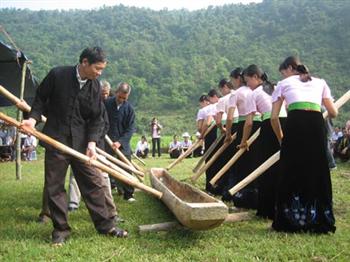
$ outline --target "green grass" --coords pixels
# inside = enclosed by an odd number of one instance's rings
[[[254,218],[249,221],[226,224],[210,231],[196,232],[184,230],[176,230],[159,233],[149,233],[140,235],[137,230],[138,225],[172,221],[174,217],[162,202],[143,192],[136,192],[136,202],[130,204],[124,201],[119,196],[114,195],[120,214],[126,221],[122,226],[130,231],[129,239],[112,239],[97,234],[91,222],[84,204],[77,212],[69,214],[69,221],[72,228],[71,238],[62,248],[55,248],[50,245],[51,224],[42,225],[35,222],[40,211],[43,180],[43,154],[39,154],[39,161],[24,162],[22,172],[23,179],[18,182],[15,178],[15,163],[0,163],[0,261],[155,261],[350,261],[350,164],[339,164],[338,169],[332,174],[334,193],[334,206],[337,223],[337,230],[335,234],[329,235],[292,234],[277,233],[269,230],[271,221]],[[182,163],[174,167],[171,173],[180,180],[187,180],[192,175],[191,170],[198,159],[186,159]],[[172,161],[164,155],[159,159],[146,159],[147,167],[165,167]],[[204,188],[204,177],[201,177],[197,187]]]

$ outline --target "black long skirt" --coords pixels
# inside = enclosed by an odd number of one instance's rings
[[[256,215],[260,217],[274,219],[276,197],[280,172],[281,174],[279,160],[259,177],[258,192],[258,206]],[[261,153],[261,163],[263,163],[275,153],[280,150],[280,145],[276,136],[272,128],[270,119],[266,119],[261,123],[260,138],[259,140]],[[280,118],[282,130],[284,130],[284,127],[286,118]]]
[[[217,168],[214,162],[206,171],[206,191],[210,192],[211,193],[215,193],[215,191],[214,189],[209,182],[216,173],[215,173]],[[205,152],[209,149],[212,144],[216,140],[217,134],[217,127],[215,126],[205,137]],[[205,162],[208,162],[213,155],[215,154],[215,149],[208,157]]]
[[[275,217],[272,226],[276,231],[295,232],[307,232],[320,233],[335,232],[335,219],[333,214],[332,201],[332,188],[326,153],[324,121],[321,113],[312,111],[294,110],[289,112],[285,128],[284,137],[282,141],[280,162],[282,171],[278,191]]]
[[[261,161],[259,140],[259,136],[254,143],[250,146],[249,151],[244,152],[243,154],[231,168],[230,171],[230,187],[234,186],[242,180],[252,172],[260,165]],[[252,209],[256,209],[258,202],[258,181],[254,181],[243,189],[236,193],[232,198],[233,202],[236,207]],[[237,137],[237,144],[241,143],[241,139],[243,134],[244,121],[238,122]],[[259,121],[253,121],[253,125],[251,134],[252,136],[260,126],[261,122]]]
[[[230,196],[228,192],[230,188],[229,186],[230,170],[229,170],[224,173],[222,177],[218,180],[215,188],[218,194],[223,196],[222,200],[227,201],[229,201],[231,197]],[[220,171],[233,156],[234,154],[237,150],[237,144],[235,139],[223,152],[219,157],[217,160],[217,166],[218,168],[216,173]],[[235,133],[237,130],[237,124],[233,123],[231,130],[231,135]],[[220,143],[219,148],[224,144]],[[222,142],[224,141],[225,137],[224,138]]]

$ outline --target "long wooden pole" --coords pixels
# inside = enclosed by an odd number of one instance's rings
[[[21,129],[25,132],[30,133],[34,136],[43,141],[51,145],[57,149],[78,159],[81,161],[88,163],[97,168],[110,174],[117,179],[125,183],[149,193],[158,198],[162,198],[162,193],[154,189],[143,184],[138,182],[134,179],[130,179],[111,168],[103,164],[97,160],[92,159],[85,155],[61,143],[38,131],[21,125],[18,121],[0,112],[0,118],[11,125],[15,126],[19,129]]]
[[[99,161],[105,165],[111,168],[128,178],[134,181],[136,181],[136,178],[118,166],[114,164],[106,158],[103,156],[99,154],[97,154],[97,160]]]
[[[135,170],[138,170],[142,172],[143,174],[143,169],[141,168],[137,165],[131,161],[127,158],[126,157],[121,151],[113,146],[113,142],[108,135],[105,135],[105,140],[107,143],[117,155],[123,162],[127,164]],[[136,172],[135,174],[137,174]]]
[[[255,170],[245,178],[229,190],[229,193],[232,195],[236,194],[239,191],[243,188],[245,187],[253,181],[267,170],[280,159],[280,151],[277,152],[269,158],[261,165]]]
[[[101,149],[97,147],[96,148],[97,153],[103,156],[111,162],[112,162],[121,167],[128,170],[129,171],[133,173],[137,174],[141,177],[143,178],[145,174],[140,171],[136,170],[128,165],[122,161],[118,159],[107,153]]]
[[[132,156],[139,161],[142,165],[146,166],[146,163],[141,159],[134,153],[133,152]]]
[[[215,153],[210,159],[196,174],[191,177],[192,182],[194,182],[210,167],[217,159],[225,150],[233,141],[236,137],[236,133],[235,132],[232,136],[232,138],[231,143],[224,143]]]
[[[212,185],[215,185],[216,183],[227,171],[240,157],[246,150],[246,148],[242,149],[239,149],[235,154],[219,172],[211,179],[209,183]],[[247,141],[248,148],[255,140],[256,140],[260,133],[260,127]]]
[[[210,147],[206,151],[200,159],[196,165],[193,169],[193,173],[197,173],[199,169],[200,169],[202,165],[220,142],[225,136],[225,134],[221,134],[220,137],[217,138],[214,143],[212,143]]]
[[[19,180],[21,179],[22,175],[21,155],[21,134],[20,134],[17,129],[16,138],[16,179]],[[20,99],[23,99],[24,95],[25,86],[26,74],[27,65],[32,63],[30,62],[32,61],[24,61],[22,68],[22,74],[20,92]],[[20,122],[21,122],[23,118],[23,114],[21,110],[19,108],[17,111],[17,121]]]
[[[31,107],[27,104],[25,103],[21,103],[21,100],[14,95],[5,88],[4,87],[0,85],[0,93],[13,103],[15,106],[25,112],[29,112],[31,111]],[[41,118],[42,122],[46,122],[46,120],[47,120],[45,116],[41,116]]]
[[[280,159],[280,151],[278,151],[268,159],[255,170],[245,178],[236,185],[229,190],[229,194],[233,195],[235,194],[249,184],[261,175],[274,164]],[[340,109],[346,102],[350,100],[350,90],[337,100],[334,104],[337,109]],[[324,119],[328,116],[328,112],[326,110],[323,114]]]
[[[203,141],[203,140],[208,133],[217,125],[213,124],[204,132],[203,138],[198,140],[189,147],[184,154],[182,154],[173,162],[165,169],[169,170],[173,167],[179,163],[193,152]]]
[[[182,154],[173,162],[165,169],[169,170],[179,163],[193,152],[196,148],[200,146],[203,141],[201,138],[200,140],[198,140],[194,143]]]

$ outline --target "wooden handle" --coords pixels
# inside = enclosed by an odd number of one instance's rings
[[[97,168],[112,175],[114,177],[121,181],[134,187],[138,188],[151,194],[159,198],[162,198],[162,193],[135,180],[124,176],[118,172],[96,160],[91,159],[87,156],[61,143],[38,131],[24,126],[21,126],[19,122],[12,118],[0,112],[0,119],[2,119],[9,124],[25,131],[26,132],[33,134],[33,136],[46,143],[51,145],[62,152],[70,155],[84,162],[88,163]]]
[[[121,160],[130,166],[133,167],[132,163],[127,159],[121,151],[113,146],[113,142],[108,135],[105,135],[105,140],[107,143],[115,152]]]
[[[278,151],[268,159],[261,165],[255,170],[245,178],[229,190],[229,193],[232,195],[236,194],[236,193],[249,184],[262,174],[280,159],[280,151]]]
[[[243,149],[239,149],[236,153],[227,163],[210,181],[209,183],[212,185],[215,185],[216,183],[228,170],[240,157],[246,150],[245,148]],[[247,141],[248,147],[254,142],[259,135],[260,133],[260,127]]]
[[[194,151],[203,141],[204,137],[214,128],[215,124],[213,124],[207,129],[202,139],[197,140],[195,143],[193,143],[191,147],[189,147],[187,151],[183,154],[178,157],[174,162],[169,165],[166,169],[169,170],[177,164],[179,163]]]
[[[191,177],[192,182],[195,182],[216,160],[225,150],[233,141],[236,137],[236,133],[235,132],[232,136],[232,140],[231,143],[224,143],[218,150],[210,159],[196,174]]]
[[[202,165],[206,160],[208,157],[213,151],[219,143],[225,136],[225,134],[221,134],[220,137],[217,138],[213,144],[209,147],[193,169],[193,173],[197,173],[199,169],[200,169]]]
[[[145,166],[146,166],[146,163],[141,159],[134,153],[131,155],[136,159],[142,164]]]
[[[121,174],[125,176],[134,181],[136,181],[136,178],[119,167],[108,160],[104,156],[97,154],[97,160],[104,164],[105,165],[115,170]]]
[[[345,94],[338,99],[334,104],[337,109],[338,109],[344,105],[350,98],[350,90],[348,90]],[[328,111],[326,111],[323,113],[323,117],[326,118],[328,115]]]
[[[110,161],[114,163],[123,168],[127,169],[129,171],[139,175],[139,176],[144,177],[144,173],[140,172],[141,171],[136,170],[125,163],[109,154],[101,149],[97,147],[96,149],[97,153],[101,154],[102,155],[108,159]]]
[[[188,156],[199,146],[200,146],[203,141],[204,140],[200,140],[202,139],[198,140],[194,143],[182,154],[173,162],[165,169],[169,170],[177,164],[179,163]]]
[[[31,107],[30,106],[26,104],[22,104],[20,99],[18,98],[2,86],[0,84],[0,93],[9,100],[19,109],[25,112],[29,112],[31,111]],[[46,122],[46,120],[47,120],[45,116],[41,116],[41,118],[42,122]]]

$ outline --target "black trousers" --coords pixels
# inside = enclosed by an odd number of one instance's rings
[[[68,166],[71,165],[77,182],[83,198],[95,227],[98,232],[104,234],[114,227],[114,221],[109,217],[109,213],[106,205],[104,192],[102,186],[102,177],[95,168],[87,165],[87,164],[75,159],[72,157],[55,150],[46,150],[45,157],[45,185],[47,192],[49,208],[54,228],[53,235],[66,234],[70,229],[67,217],[68,212],[67,197],[64,185],[65,185],[65,179]]]
[[[160,157],[161,156],[160,147],[160,138],[152,138],[152,156],[155,157],[156,147],[157,147],[158,156]]]

